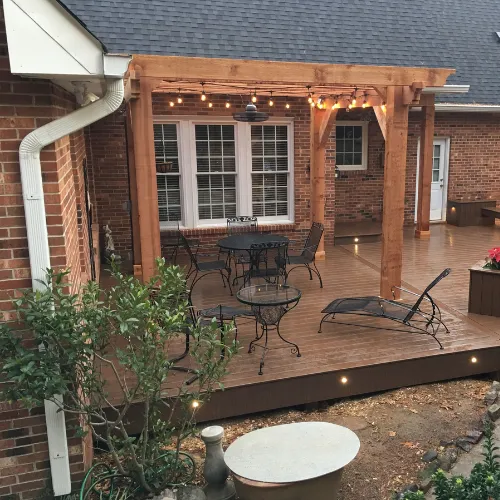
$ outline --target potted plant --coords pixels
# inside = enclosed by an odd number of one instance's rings
[[[488,257],[486,258],[486,262],[483,267],[484,269],[500,270],[500,247],[496,247],[494,248],[489,250],[488,253]]]

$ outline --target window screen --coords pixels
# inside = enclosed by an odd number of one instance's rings
[[[155,156],[156,164],[159,214],[160,222],[167,222],[180,221],[182,216],[181,209],[181,201],[180,178],[178,147],[177,128],[176,124],[154,124],[154,131]]]
[[[198,215],[200,220],[220,219],[236,216],[236,164],[235,141],[235,130],[234,125],[197,125],[195,127],[197,180],[198,198]]]
[[[288,193],[289,171],[288,144],[288,126],[270,125],[252,125],[251,130],[252,175],[252,205],[253,215],[258,217],[279,216],[288,217]]]
[[[362,125],[336,125],[336,166],[362,166],[363,162],[363,129]]]

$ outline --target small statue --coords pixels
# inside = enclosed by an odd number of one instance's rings
[[[121,261],[121,256],[115,253],[114,240],[113,242],[112,232],[108,224],[103,226],[104,234],[104,259],[106,263],[110,263],[113,261]]]

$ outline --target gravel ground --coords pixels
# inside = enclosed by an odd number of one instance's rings
[[[325,421],[347,426],[357,434],[361,442],[361,449],[354,462],[347,467],[344,472],[339,500],[352,500],[356,498],[367,500],[383,500],[391,498],[393,492],[408,484],[417,482],[417,473],[423,467],[422,456],[428,449],[438,449],[440,440],[451,440],[465,433],[485,410],[483,398],[492,383],[488,379],[463,379],[455,381],[405,388],[360,398],[331,402],[317,411],[303,411],[296,409],[279,410],[247,417],[214,422],[209,425],[222,425],[225,430],[224,448],[238,437],[258,428],[287,423],[307,421]],[[200,439],[194,437],[185,441],[183,448],[193,454],[199,462],[198,482],[204,482],[201,475],[204,446]]]

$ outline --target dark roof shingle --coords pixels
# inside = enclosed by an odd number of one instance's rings
[[[495,32],[500,30],[500,1],[485,0],[472,6],[470,0],[361,0],[316,2],[311,0],[215,0],[208,2],[197,0],[63,0],[67,7],[87,25],[88,29],[100,39],[110,52],[314,62],[328,63],[442,67],[454,67],[458,72],[448,79],[449,84],[471,84],[470,94],[445,97],[445,102],[500,104],[500,82],[498,76],[500,65],[500,43]]]

